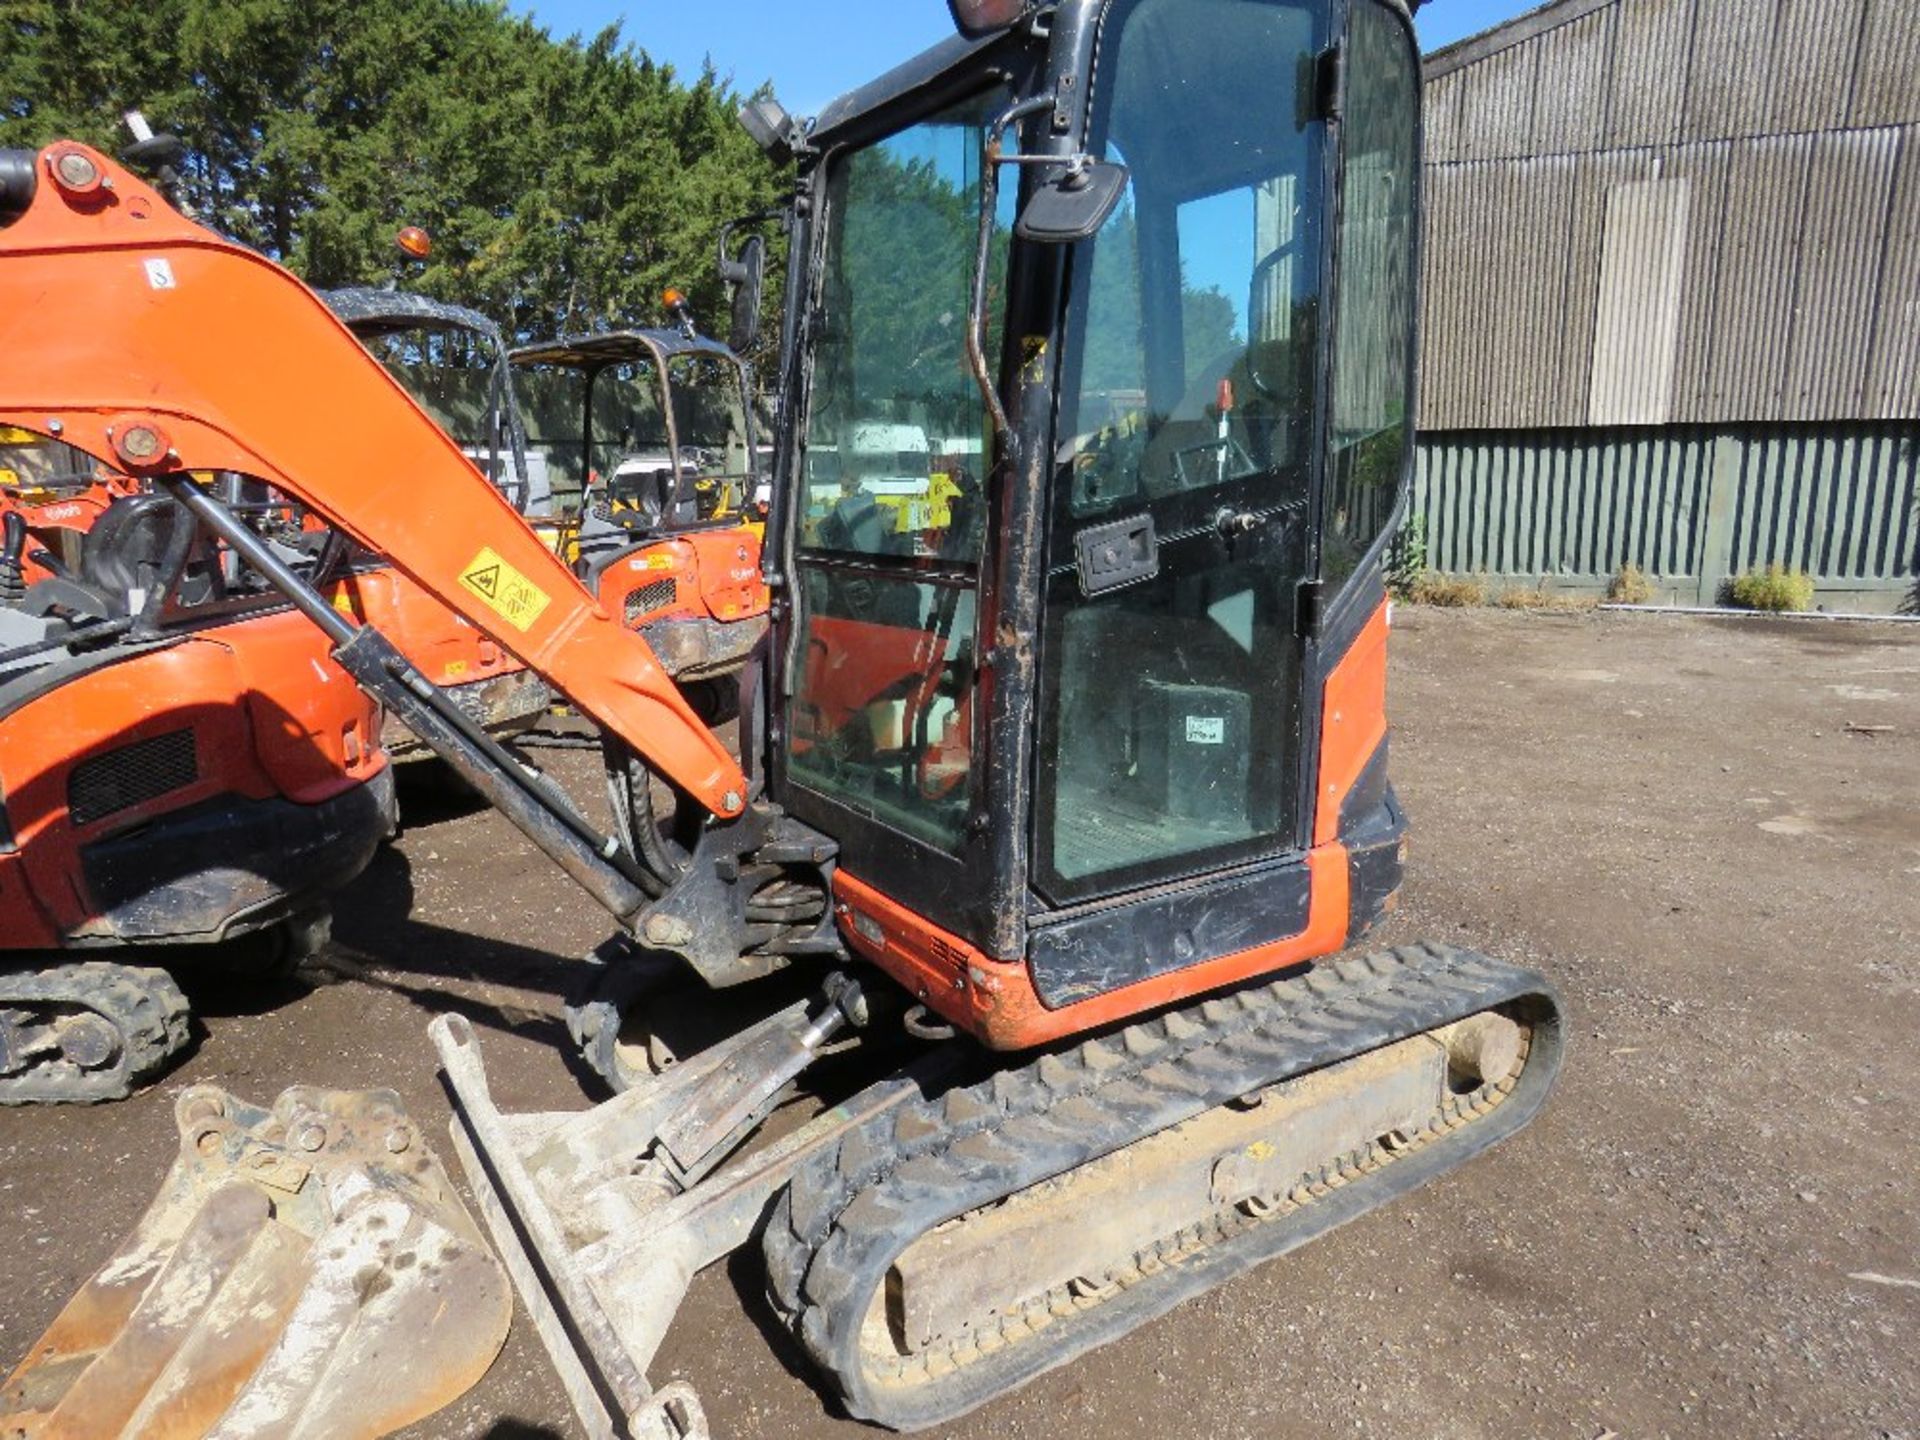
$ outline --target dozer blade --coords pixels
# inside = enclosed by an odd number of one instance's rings
[[[808,1014],[779,1014],[585,1112],[508,1116],[494,1106],[472,1027],[455,1015],[430,1027],[455,1106],[454,1141],[495,1239],[592,1440],[683,1440],[708,1433],[691,1391],[652,1388],[645,1374],[695,1272],[762,1232],[771,1300],[853,1415],[905,1430],[940,1424],[1461,1163],[1524,1125],[1540,1108],[1560,1065],[1563,1025],[1556,996],[1543,977],[1464,950],[1425,945],[1343,960],[1169,1011],[956,1086],[965,1052],[945,1046],[780,1139],[706,1172],[688,1167],[692,1133],[734,1133],[728,1090],[779,1070]]]
[[[764,1148],[739,1153],[736,1144],[834,1026],[802,1002],[763,1021],[588,1110],[552,1114],[506,1115],[492,1101],[477,1039],[462,1016],[442,1015],[429,1028],[454,1100],[453,1138],[481,1211],[590,1440],[706,1440],[709,1430],[696,1393],[683,1382],[654,1388],[646,1372],[697,1271],[747,1243],[796,1168],[858,1126],[917,1096],[949,1063],[938,1056],[870,1089]]]
[[[269,1112],[200,1085],[182,1095],[176,1106],[181,1151],[157,1198],[122,1248],[76,1294],[0,1391],[0,1434],[11,1440],[264,1440],[353,1440],[384,1435],[431,1413],[461,1395],[484,1374],[504,1342],[512,1314],[507,1278],[452,1189],[446,1173],[391,1091],[338,1092],[298,1087],[283,1092]]]

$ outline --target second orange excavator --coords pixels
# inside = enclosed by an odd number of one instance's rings
[[[190,1041],[188,1003],[173,974],[184,966],[275,973],[325,943],[332,897],[364,868],[394,824],[394,796],[377,703],[333,664],[323,639],[278,593],[234,568],[166,495],[152,494],[49,433],[0,428],[0,1104],[117,1100],[164,1071]]]

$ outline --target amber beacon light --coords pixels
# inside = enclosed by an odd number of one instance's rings
[[[964,35],[973,38],[1006,28],[1014,24],[1033,8],[1031,0],[949,0],[949,7],[956,27]]]

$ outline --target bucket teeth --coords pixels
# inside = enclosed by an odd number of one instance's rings
[[[511,1294],[504,1272],[452,1189],[444,1170],[392,1093],[289,1089],[266,1111],[212,1087],[195,1087],[177,1102],[180,1153],[152,1206],[114,1256],[77,1293],[0,1390],[0,1433],[23,1440],[256,1440],[359,1440],[400,1429],[454,1400],[482,1376],[503,1344],[511,1316]]]

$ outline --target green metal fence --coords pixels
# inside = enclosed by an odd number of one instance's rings
[[[1410,513],[1425,517],[1429,566],[1444,573],[1484,575],[1506,583],[1581,591],[1602,589],[1624,565],[1643,570],[1665,600],[1714,605],[1727,578],[1775,562],[1812,574],[1824,609],[1880,613],[1914,609],[1920,602],[1920,424],[1899,423],[1443,432],[1422,435]]]

